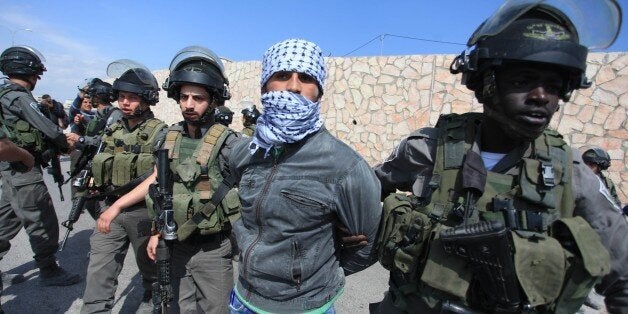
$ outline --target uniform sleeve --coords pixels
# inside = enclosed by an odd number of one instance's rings
[[[105,128],[107,128],[111,126],[114,123],[121,120],[123,118],[123,114],[122,111],[114,107],[116,109],[111,109],[112,111],[107,121]]]
[[[340,263],[347,275],[360,271],[370,266],[375,262],[377,257],[375,244],[381,217],[381,206],[379,194],[381,190],[381,186],[375,174],[365,161],[360,159],[353,168],[340,183],[337,210],[337,216],[341,223],[348,228],[351,234],[362,234],[367,236],[368,241],[368,245],[356,251],[352,250],[340,250]]]
[[[39,106],[34,99],[28,99],[28,97],[19,97],[10,108],[19,112],[14,112],[14,113],[28,122],[33,127],[42,132],[47,138],[52,140],[53,145],[57,147],[61,151],[65,152],[69,149],[65,136],[58,126],[48,118],[39,110]]]
[[[408,137],[402,140],[400,144],[395,149],[387,160],[382,163],[375,166],[374,171],[381,183],[382,190],[381,195],[382,199],[397,190],[412,192],[416,195],[421,195],[423,186],[427,184],[431,176],[433,168],[437,141],[437,129],[431,128],[425,128],[415,132]]]
[[[618,313],[628,308],[628,245],[626,245],[628,237],[628,224],[619,209],[607,195],[608,193],[602,183],[594,173],[582,162],[580,154],[574,151],[573,186],[576,205],[574,214],[583,217],[592,227],[600,237],[603,244],[609,251],[611,259],[611,272],[603,278],[602,282],[595,289],[605,296],[605,302],[609,313]]]
[[[218,156],[218,160],[221,171],[223,178],[225,178],[229,176],[231,172],[230,169],[231,169],[229,157],[234,147],[239,141],[243,139],[240,133],[233,131],[227,136]]]
[[[99,131],[99,134],[94,136],[84,136],[85,141],[85,145],[97,147],[103,139],[105,130],[109,128],[112,124],[122,119],[123,115],[120,110],[113,109],[107,120],[103,129]],[[158,134],[156,139],[160,139],[165,138],[165,134]],[[155,141],[154,140],[153,147],[155,150],[157,144],[160,144]]]

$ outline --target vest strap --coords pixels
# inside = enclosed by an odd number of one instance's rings
[[[214,159],[212,155],[216,155],[218,154],[213,154],[215,146],[221,141],[219,141],[227,131],[228,127],[218,123],[212,125],[203,138],[203,142],[199,148],[193,155],[196,156],[196,160],[202,167],[206,167],[210,161]]]

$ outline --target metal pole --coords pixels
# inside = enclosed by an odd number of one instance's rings
[[[15,44],[15,36],[17,32],[22,31],[27,31],[31,32],[34,30],[27,28],[22,28],[14,30],[4,25],[0,25],[1,26],[8,30],[11,34],[11,46],[14,46]]]

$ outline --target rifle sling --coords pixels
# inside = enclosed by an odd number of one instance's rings
[[[235,182],[233,175],[228,175],[230,176],[224,178],[220,185],[215,191],[212,196],[209,202],[207,203],[187,221],[183,225],[187,228],[185,229],[191,230],[190,226],[196,228],[197,225],[206,218],[210,216],[213,211],[217,208],[227,194],[232,188]]]
[[[107,192],[90,195],[86,196],[86,198],[91,199],[100,199],[112,195],[121,195],[126,193],[133,189],[147,178],[154,172],[151,168],[150,170],[135,178],[129,182],[119,187]]]

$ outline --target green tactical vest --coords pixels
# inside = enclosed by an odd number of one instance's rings
[[[251,137],[253,136],[256,128],[256,125],[254,124],[252,125],[250,125],[243,128],[242,133],[244,135]]]
[[[122,121],[118,121],[112,124],[105,134],[103,138],[105,145],[103,151],[95,156],[92,162],[92,169],[95,188],[114,188],[122,186],[134,179],[153,169],[153,143],[156,137],[163,128],[167,126],[160,119],[150,118],[143,122],[130,133],[125,128]]]
[[[241,205],[235,188],[229,191],[217,208],[208,215],[202,215],[203,219],[199,222],[194,230],[183,230],[185,222],[192,218],[211,198],[213,194],[223,181],[218,160],[219,153],[228,135],[235,132],[220,123],[213,124],[202,139],[193,139],[182,135],[182,127],[178,125],[171,126],[167,134],[163,149],[169,149],[170,167],[173,174],[173,201],[174,219],[177,224],[179,240],[184,241],[186,236],[197,232],[202,235],[208,235],[230,230],[230,222],[238,218]],[[151,217],[154,216],[152,201],[148,195],[146,198]]]
[[[4,117],[2,109],[0,105],[0,121],[3,125],[3,129],[7,137],[18,146],[25,149],[34,154],[40,154],[46,151],[48,147],[41,132],[25,120],[19,118],[14,121],[7,121]],[[19,96],[19,93],[9,93],[13,90],[10,86],[6,85],[0,90],[0,103],[12,104]]]
[[[483,195],[473,202],[474,208],[468,223],[494,220],[505,221],[505,213],[493,207],[496,200],[511,204],[516,210],[515,219],[519,228],[511,231],[515,272],[525,299],[531,306],[553,311],[575,312],[582,304],[588,293],[599,277],[610,271],[610,256],[591,227],[580,217],[573,218],[574,200],[571,184],[572,165],[571,150],[556,131],[547,130],[532,143],[530,154],[526,154],[518,166],[504,174],[488,171]],[[384,200],[384,210],[378,243],[378,253],[381,265],[390,270],[397,287],[393,291],[396,297],[395,306],[405,310],[407,297],[413,295],[420,298],[432,309],[438,309],[441,303],[447,299],[466,304],[478,304],[469,298],[474,274],[466,260],[445,251],[439,239],[440,231],[462,224],[462,218],[459,214],[468,204],[469,194],[462,190],[462,169],[466,154],[474,142],[482,117],[478,112],[462,115],[453,114],[441,116],[437,124],[439,134],[433,173],[425,193],[418,196],[393,193]]]

